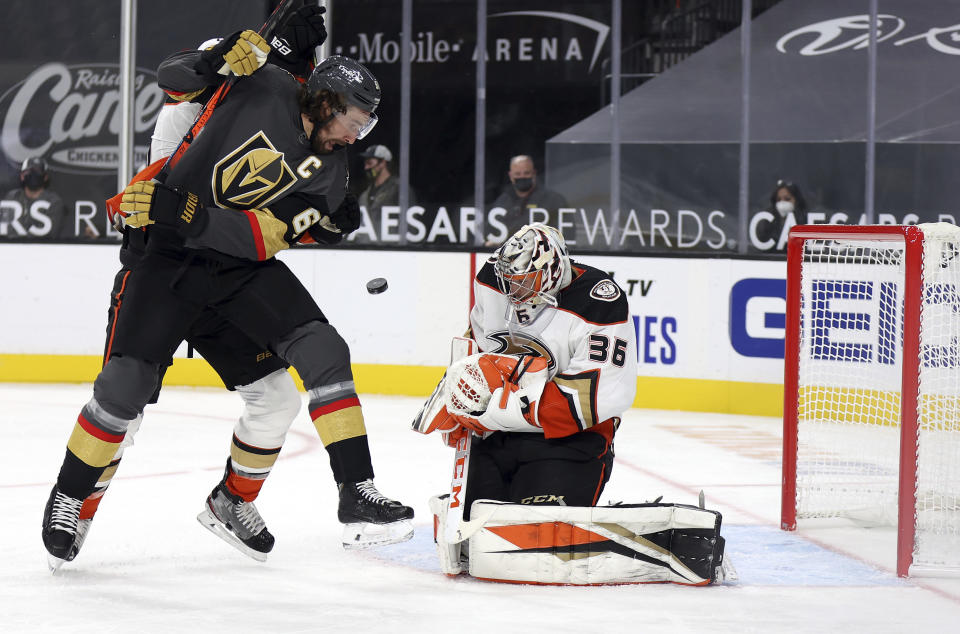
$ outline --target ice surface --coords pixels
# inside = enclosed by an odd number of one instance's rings
[[[0,632],[254,632],[527,632],[847,632],[953,632],[960,617],[960,579],[898,579],[895,574],[895,537],[893,529],[861,529],[844,522],[804,523],[796,534],[779,531],[780,425],[777,419],[640,410],[629,411],[617,436],[615,468],[602,500],[641,502],[663,495],[664,500],[694,504],[702,488],[709,507],[723,512],[727,551],[741,578],[737,585],[694,588],[667,585],[582,588],[503,585],[441,575],[435,558],[427,498],[447,488],[453,453],[438,440],[411,432],[408,425],[423,399],[362,395],[379,490],[416,507],[415,538],[404,544],[367,551],[343,551],[336,514],[336,494],[326,455],[303,408],[257,505],[278,541],[266,564],[256,563],[209,534],[195,519],[208,492],[219,480],[240,406],[237,395],[214,389],[165,389],[159,404],[149,407],[135,446],[129,449],[78,558],[54,576],[48,572],[39,533],[42,511],[76,416],[90,394],[90,385],[7,385],[0,385],[0,443],[6,475],[0,481],[3,504],[0,575]]]

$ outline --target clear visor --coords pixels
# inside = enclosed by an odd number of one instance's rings
[[[377,115],[373,113],[366,112],[350,105],[345,113],[335,113],[335,120],[347,130],[351,136],[355,136],[358,141],[365,138],[375,126],[378,120]]]

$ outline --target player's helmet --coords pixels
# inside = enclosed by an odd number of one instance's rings
[[[557,229],[541,223],[534,223],[521,228],[496,251],[493,257],[499,289],[509,297],[513,305],[529,304],[533,307],[544,303],[556,306],[556,297],[561,289],[568,284],[571,278],[571,265],[564,239]]]
[[[381,91],[379,83],[373,74],[364,66],[355,60],[344,56],[335,55],[322,60],[312,72],[306,83],[306,89],[311,93],[327,90],[340,95],[348,106],[353,106],[370,114],[368,121],[356,131],[358,140],[364,138],[372,129],[378,120],[374,113],[380,101]]]

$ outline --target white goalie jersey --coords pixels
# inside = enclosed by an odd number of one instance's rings
[[[601,433],[610,440],[623,412],[632,406],[636,393],[637,371],[636,337],[625,293],[606,273],[595,268],[572,262],[572,282],[557,294],[557,307],[545,304],[532,308],[528,306],[514,307],[498,285],[493,264],[488,261],[479,272],[474,283],[476,302],[470,316],[472,336],[483,352],[492,353],[539,356],[547,361],[549,379],[538,404],[538,422],[546,437],[561,437],[588,430]]]

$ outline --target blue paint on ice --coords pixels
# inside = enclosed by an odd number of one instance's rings
[[[880,570],[850,557],[828,550],[806,540],[795,533],[786,532],[771,526],[745,525],[725,525],[720,532],[726,540],[726,551],[739,576],[739,585],[836,586],[897,585],[903,583],[895,574]]]
[[[409,540],[402,543],[371,549],[367,552],[375,558],[421,570],[440,573],[440,569],[436,546],[433,540],[433,530],[432,525],[415,525],[414,536]]]
[[[854,587],[899,585],[905,582],[892,573],[880,570],[848,556],[828,550],[806,540],[796,533],[789,533],[772,526],[748,525],[724,525],[721,531],[726,540],[726,551],[739,576],[737,585],[764,586]],[[411,541],[367,551],[372,557],[420,570],[440,573],[431,525],[418,525]]]

